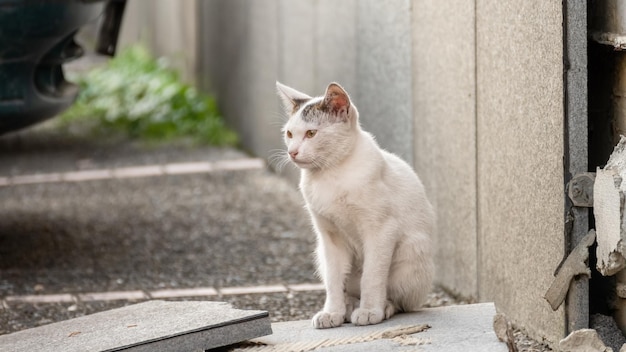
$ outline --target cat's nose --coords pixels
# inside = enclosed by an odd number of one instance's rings
[[[298,154],[298,151],[293,151],[289,152],[289,154],[291,157],[291,158],[295,159]]]

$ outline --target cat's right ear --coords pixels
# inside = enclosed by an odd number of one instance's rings
[[[288,115],[292,115],[299,110],[302,105],[311,99],[311,97],[288,86],[284,85],[277,81],[276,84],[278,94],[282,101],[285,110]]]

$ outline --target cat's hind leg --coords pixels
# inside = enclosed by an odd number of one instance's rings
[[[432,286],[433,273],[434,269],[432,260],[428,253],[420,248],[426,247],[423,243],[418,246],[409,242],[396,253],[396,257],[390,269],[388,282],[387,297],[396,308],[396,312],[409,312],[418,310],[426,300]]]

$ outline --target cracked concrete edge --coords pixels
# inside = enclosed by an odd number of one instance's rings
[[[599,336],[596,330],[592,329],[581,329],[573,332],[559,342],[559,349],[563,352],[613,352],[612,348],[606,346]]]

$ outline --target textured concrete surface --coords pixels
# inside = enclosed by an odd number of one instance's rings
[[[610,316],[599,314],[593,314],[589,318],[589,328],[596,330],[603,343],[615,351],[620,351],[620,350],[626,342],[626,338],[617,325],[615,319]]]
[[[330,0],[310,1],[295,1],[281,0],[278,5],[279,19],[277,31],[279,39],[278,49],[277,80],[312,95],[321,95],[327,84],[334,81],[340,83],[355,99],[357,92],[357,64],[358,32],[356,27],[357,19],[357,1],[351,0],[338,2]]]
[[[453,291],[466,297],[478,297],[477,273],[476,172],[475,47],[474,1],[441,1],[415,0],[413,4],[412,26],[413,32],[413,68],[414,88],[413,95],[416,168],[424,183],[431,201],[437,210],[436,261],[436,281]]]
[[[317,9],[313,2],[307,1],[300,1],[278,0],[278,49],[277,76],[280,81],[310,95],[321,94],[324,82],[318,82],[315,77],[317,61],[316,52],[318,48],[318,38],[314,35],[317,23],[315,13]]]
[[[355,351],[415,351],[416,347],[420,351],[471,352],[475,351],[486,352],[507,351],[506,345],[498,340],[492,328],[493,318],[496,313],[494,305],[490,303],[477,304],[424,309],[418,312],[397,315],[377,325],[363,326],[354,326],[350,324],[346,324],[338,328],[318,330],[311,327],[310,321],[300,321],[276,323],[272,324],[273,335],[253,340],[289,351],[288,346],[297,343],[299,347],[293,350],[309,351],[306,346],[312,346],[324,343],[325,347],[315,350],[324,351],[342,352]],[[414,327],[425,323],[431,327],[425,331],[409,335],[403,339],[382,338],[378,335],[382,332],[396,330],[406,327]]]
[[[413,126],[411,92],[412,86],[411,63],[411,3],[407,0],[367,0],[357,2],[357,58],[356,62],[358,87],[356,97],[363,127],[374,134],[381,147],[397,154],[409,163],[413,164]]]
[[[328,83],[333,81],[340,82],[345,89],[355,96],[358,88],[359,76],[356,63],[358,59],[359,34],[356,24],[358,20],[357,6],[360,0],[345,0],[341,1],[329,0],[317,0],[316,11],[313,16],[315,20],[314,32],[304,34],[316,37],[316,65],[314,69],[314,77],[316,81],[316,86],[325,88]]]
[[[479,300],[491,300],[515,323],[524,325],[534,337],[556,342],[564,336],[565,324],[564,310],[552,311],[542,296],[553,280],[553,272],[561,260],[564,252],[563,183],[563,60],[562,3],[535,1],[518,2],[490,0],[477,2],[477,170],[479,251]]]
[[[175,302],[151,301],[81,317],[1,336],[0,337],[0,351],[57,351],[61,352],[108,351],[195,351],[205,350],[225,346],[272,333],[268,313],[263,311],[246,311],[234,309],[226,303],[216,302]]]

